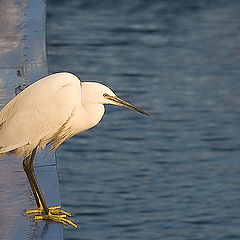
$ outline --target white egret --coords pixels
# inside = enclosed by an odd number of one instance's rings
[[[112,90],[102,84],[95,82],[81,82],[79,78],[70,73],[56,73],[43,78],[29,86],[12,99],[0,112],[0,157],[10,153],[14,153],[23,160],[23,167],[31,186],[37,205],[38,209],[32,210],[26,210],[26,214],[37,214],[34,218],[39,220],[48,219],[65,224],[70,224],[75,227],[79,227],[66,217],[72,215],[62,209],[61,206],[53,207],[48,206],[42,194],[34,173],[33,163],[36,151],[43,149],[47,144],[51,144],[51,150],[55,150],[65,141],[76,134],[84,131],[93,127],[99,123],[103,116],[105,111],[104,104],[109,104],[121,106],[134,110],[146,115],[149,115],[139,108],[117,97]]]

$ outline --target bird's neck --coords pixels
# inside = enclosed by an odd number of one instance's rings
[[[95,126],[99,123],[103,116],[105,111],[105,108],[103,104],[88,104],[88,105],[85,109],[85,123],[88,125],[86,126],[88,129]]]

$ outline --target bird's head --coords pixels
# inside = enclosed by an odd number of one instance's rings
[[[116,95],[111,89],[104,85],[99,83],[93,82],[82,82],[82,95],[84,102],[87,102],[91,104],[108,104],[120,106],[125,107],[129,109],[134,110],[138,112],[149,116],[149,114],[144,111],[140,108],[132,104],[127,102],[116,96]]]

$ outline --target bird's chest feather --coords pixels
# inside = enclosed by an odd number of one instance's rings
[[[76,124],[78,127],[78,132],[82,132],[91,128],[95,126],[99,123],[103,116],[105,110],[104,105],[100,104],[90,104],[86,107],[83,107],[80,111],[76,111],[76,117],[77,118],[73,119],[75,125]]]
[[[102,104],[99,108],[99,103],[98,106],[87,108],[87,112],[84,108],[74,108],[70,116],[67,120],[51,138],[52,139],[51,144],[52,142],[51,147],[52,149],[56,149],[65,141],[78,133],[82,132],[91,128],[98,124],[100,120],[101,120],[104,113],[104,107]]]

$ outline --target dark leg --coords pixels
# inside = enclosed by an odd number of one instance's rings
[[[42,206],[46,215],[48,215],[49,211],[49,209],[44,198],[42,194],[39,186],[34,172],[33,163],[36,152],[36,147],[32,152],[32,154],[23,160],[23,165],[24,171],[25,171],[28,178],[34,195],[38,208],[41,206]]]
[[[71,216],[71,214],[61,209],[61,206],[53,207],[48,208],[48,207],[39,187],[34,171],[33,163],[37,148],[35,148],[32,152],[30,156],[26,157],[23,161],[23,167],[29,180],[35,199],[37,204],[38,208],[37,210],[28,210],[25,212],[29,214],[35,213],[39,213],[42,215],[38,216],[40,215],[34,217],[35,220],[50,220],[61,223],[65,225],[69,224],[76,228],[80,228],[77,225],[67,218],[67,216]],[[43,215],[40,213],[44,213],[44,215]]]
[[[26,164],[27,160],[25,159],[24,158],[23,167],[25,172],[28,178],[30,185],[36,201],[38,209],[39,207],[40,209],[41,203],[40,205],[40,200],[34,186],[33,187],[33,183],[32,183],[30,175],[28,171],[28,168],[26,167],[27,163]],[[31,156],[27,157],[30,158],[30,157]],[[32,166],[31,167],[32,169]]]

